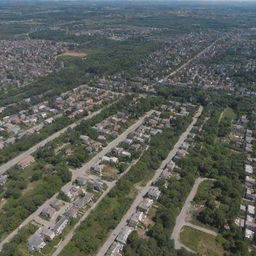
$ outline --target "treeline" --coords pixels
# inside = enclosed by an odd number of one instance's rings
[[[22,252],[27,246],[27,241],[30,236],[36,231],[38,227],[30,223],[24,227],[20,229],[18,234],[14,236],[10,243],[7,244],[3,246],[1,253],[0,251],[0,256],[18,256],[23,255],[23,252]]]
[[[127,244],[124,248],[124,255],[127,256],[153,256],[157,255],[164,256],[184,256],[195,255],[188,252],[184,249],[179,250],[175,250],[174,247],[173,241],[170,240],[171,231],[174,227],[176,218],[180,211],[186,198],[190,191],[193,185],[196,175],[196,174],[192,169],[190,172],[186,172],[182,173],[181,179],[171,178],[168,182],[168,187],[166,188],[163,181],[159,181],[157,185],[160,189],[162,193],[159,200],[158,205],[157,211],[154,217],[153,216],[154,225],[150,227],[146,233],[147,239],[143,239],[138,236],[137,232],[134,232],[129,236]]]
[[[55,122],[42,128],[39,133],[36,133],[26,136],[23,137],[13,144],[10,144],[6,146],[2,149],[0,151],[0,164],[2,164],[8,161],[16,156],[21,153],[27,150],[38,143],[51,135],[56,132],[64,128],[69,125],[75,121],[75,119],[71,119],[67,117],[63,117],[56,119]]]
[[[6,235],[18,227],[24,219],[26,219],[29,215],[35,211],[48,199],[52,196],[65,184],[71,180],[71,174],[66,166],[60,165],[56,165],[56,166],[49,168],[36,169],[37,176],[33,176],[34,182],[36,182],[32,190],[22,195],[18,189],[13,188],[12,193],[9,198],[5,205],[1,208],[0,215],[0,238]]]
[[[227,255],[249,255],[248,248],[248,244],[242,232],[234,223],[234,219],[238,216],[240,203],[243,193],[243,166],[244,156],[232,151],[222,143],[221,137],[219,137],[219,130],[223,127],[218,123],[222,108],[207,106],[197,124],[204,125],[200,135],[196,137],[195,146],[190,150],[190,154],[180,160],[178,164],[182,169],[177,170],[181,178],[179,179],[171,178],[168,183],[168,188],[164,187],[160,181],[158,185],[161,189],[162,193],[160,197],[157,212],[153,219],[155,223],[146,233],[148,239],[141,239],[135,231],[129,238],[127,246],[124,249],[125,256],[144,255],[188,255],[181,251],[175,251],[170,240],[170,235],[175,223],[176,218],[180,211],[186,197],[190,191],[196,177],[200,176],[217,179],[214,184],[215,192],[205,194],[205,208],[198,216],[198,220],[205,224],[210,225],[217,228],[222,237],[217,240],[221,243]],[[209,115],[209,119],[205,124],[204,119]],[[231,122],[226,124],[230,126]]]
[[[55,154],[54,149],[59,143],[63,144],[73,138],[68,134],[74,132],[76,133],[74,139],[78,139],[80,134],[87,135],[87,129],[119,111],[127,111],[127,115],[131,113],[133,117],[137,117],[161,103],[161,100],[157,101],[155,97],[149,97],[142,99],[136,103],[132,104],[134,97],[133,95],[126,95],[117,102],[106,108],[100,113],[89,120],[81,122],[74,130],[70,130],[38,150],[35,154],[37,160],[33,168],[31,165],[31,177],[24,178],[23,171],[18,168],[13,168],[8,171],[9,179],[6,185],[6,190],[2,192],[7,200],[6,204],[0,209],[0,238],[12,231],[20,225],[23,220],[31,214],[44,202],[60,190],[62,186],[71,180],[71,172],[69,171],[66,159],[61,156],[61,154]],[[75,152],[74,155],[75,159],[73,159],[78,166],[79,166],[87,160],[85,153],[82,158],[79,158],[83,152]],[[28,186],[29,181],[32,185],[32,189],[24,193],[22,193]]]
[[[70,65],[67,61],[64,68],[58,72],[50,74],[44,77],[40,77],[30,84],[23,87],[12,89],[7,92],[3,92],[0,96],[0,105],[3,106],[14,103],[19,105],[18,109],[21,110],[24,104],[23,100],[29,97],[31,98],[34,104],[41,101],[58,95],[65,91],[66,91],[85,83],[89,83],[94,80],[97,76],[109,75],[124,71],[131,75],[135,75],[138,71],[136,66],[139,61],[151,52],[160,48],[162,43],[147,40],[143,38],[136,38],[123,41],[115,41],[102,38],[98,38],[89,43],[88,42],[83,50],[85,52],[89,51],[90,53],[85,60],[80,59],[70,60],[72,65]],[[17,106],[10,107],[9,114],[11,112],[15,113],[14,109],[17,113]],[[10,111],[13,107],[14,111]]]
[[[201,136],[197,137],[197,141],[196,145],[189,155],[180,162],[181,168],[186,171],[196,170],[200,176],[217,179],[213,187],[220,193],[208,193],[204,209],[197,215],[197,219],[203,223],[217,228],[223,239],[219,241],[225,250],[230,255],[248,255],[248,244],[244,237],[242,230],[237,227],[233,222],[239,213],[241,199],[243,195],[244,169],[244,155],[231,150],[223,143],[221,129],[223,129],[223,124],[221,123],[220,116],[223,109],[215,107],[212,111],[211,116],[204,126]],[[226,122],[227,129],[231,127],[231,122]]]
[[[198,88],[178,87],[160,86],[156,86],[157,95],[182,102],[189,102],[206,106],[210,105],[211,106],[224,108],[228,107],[232,108],[235,113],[239,116],[245,113],[252,113],[256,108],[256,102],[254,96],[243,96],[232,94],[228,92],[219,90],[207,90]]]

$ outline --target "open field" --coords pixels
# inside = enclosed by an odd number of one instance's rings
[[[184,226],[180,234],[180,239],[182,243],[192,250],[196,252],[201,255],[208,256],[220,256],[224,255],[224,251],[222,247],[217,243],[216,239],[213,235],[207,234],[203,232],[187,226]]]

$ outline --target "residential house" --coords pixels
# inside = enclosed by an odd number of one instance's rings
[[[247,213],[251,215],[252,216],[256,215],[255,214],[255,206],[249,205],[248,205],[247,209]]]
[[[121,154],[121,156],[127,158],[131,158],[131,153],[126,151],[122,151]]]
[[[70,219],[73,218],[77,218],[79,210],[79,208],[75,206],[73,206],[67,210],[64,214],[64,215]]]
[[[253,239],[254,235],[254,232],[251,230],[246,228],[245,231],[245,237],[249,239]]]
[[[103,183],[99,181],[95,181],[93,184],[93,188],[98,191],[101,192],[104,190],[104,186],[103,188],[104,184]]]
[[[97,140],[102,141],[106,141],[106,137],[102,135],[99,135],[97,139]]]
[[[40,214],[43,216],[50,218],[53,216],[56,211],[55,209],[50,206],[44,208],[43,209]]]
[[[123,142],[124,144],[131,145],[133,142],[133,140],[131,139],[126,138]]]
[[[148,213],[149,209],[151,208],[153,204],[153,200],[148,198],[144,198],[138,206],[137,209],[138,211],[142,211],[144,213]]]
[[[252,222],[246,221],[246,228],[254,232],[256,232],[256,223]]]
[[[77,177],[75,181],[77,185],[81,186],[85,186],[86,184],[86,178],[81,176],[80,176],[78,177]]]
[[[67,217],[65,216],[61,216],[61,217],[57,223],[55,225],[53,229],[54,233],[57,235],[61,234],[64,228],[65,228],[69,221]]]
[[[102,175],[103,167],[101,165],[98,165],[94,166],[91,168],[93,172],[94,171],[96,174],[101,175]]]
[[[54,122],[54,118],[52,117],[49,118],[44,121],[45,124],[52,124]]]
[[[151,187],[148,192],[147,195],[149,198],[155,200],[155,201],[158,200],[159,196],[160,196],[161,192],[158,187]]]
[[[133,230],[133,228],[128,226],[125,226],[120,232],[117,237],[116,240],[118,242],[124,245],[125,245],[128,238],[128,237]]]
[[[175,167],[175,164],[172,160],[168,162],[166,166],[166,169],[168,169],[168,171],[172,171]]]
[[[138,151],[141,149],[141,145],[139,144],[135,144],[131,145],[130,149],[131,147],[131,150]]]
[[[245,170],[246,174],[250,175],[253,174],[253,167],[251,165],[247,164],[245,166]]]
[[[256,201],[256,195],[252,189],[248,188],[247,187],[245,198],[252,201]]]
[[[111,245],[106,253],[106,256],[117,256],[121,255],[120,253],[123,249],[123,247],[124,245],[118,242],[114,241]]]
[[[31,155],[28,156],[19,162],[18,165],[19,166],[23,169],[27,167],[31,164],[35,162],[35,160],[33,156]]]
[[[54,239],[55,235],[55,232],[54,234],[53,230],[46,228],[44,228],[41,233],[41,234],[44,238],[46,241],[50,241]]]
[[[86,204],[88,204],[93,200],[94,196],[92,193],[86,192],[84,196],[84,200]]]
[[[57,211],[59,211],[62,206],[63,206],[63,202],[61,200],[55,199],[57,200],[54,200],[50,202],[50,206],[56,210]]]
[[[65,154],[68,156],[70,156],[75,152],[71,149],[69,148],[65,150]]]
[[[73,201],[81,192],[81,190],[79,186],[72,186],[71,188],[66,191],[62,191],[68,196],[69,199]]]
[[[44,248],[46,244],[42,238],[39,234],[36,233],[30,237],[28,241],[28,247],[29,251],[40,251]]]
[[[187,151],[185,150],[179,149],[181,150],[178,150],[174,158],[175,161],[177,161],[183,158],[187,153]]]
[[[145,218],[145,216],[143,212],[138,211],[134,213],[130,219],[128,223],[129,226],[135,228],[136,228],[138,224],[143,222]]]
[[[255,179],[249,176],[246,176],[245,179],[245,183],[247,187],[253,187],[253,186],[255,183]]]
[[[83,135],[81,135],[80,138],[84,144],[88,144],[89,142],[89,138],[90,140],[89,136]]]

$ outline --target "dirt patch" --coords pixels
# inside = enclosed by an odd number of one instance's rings
[[[117,176],[118,170],[116,168],[106,165],[105,165],[102,171],[102,175],[104,176],[108,176],[112,178],[117,178]]]

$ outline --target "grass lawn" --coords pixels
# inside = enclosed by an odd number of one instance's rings
[[[223,110],[222,118],[226,118],[232,120],[233,121],[236,117],[236,115],[232,109],[233,108],[226,107],[228,108],[225,108],[224,112]]]
[[[180,237],[180,239],[183,244],[194,251],[203,256],[220,256],[224,255],[224,251],[222,247],[216,242],[216,238],[212,235],[205,233],[190,227],[186,226],[181,230]]]
[[[115,168],[109,165],[105,165],[103,169],[103,171],[102,171],[104,176],[107,176],[113,179],[116,179],[117,177],[118,170]]]

